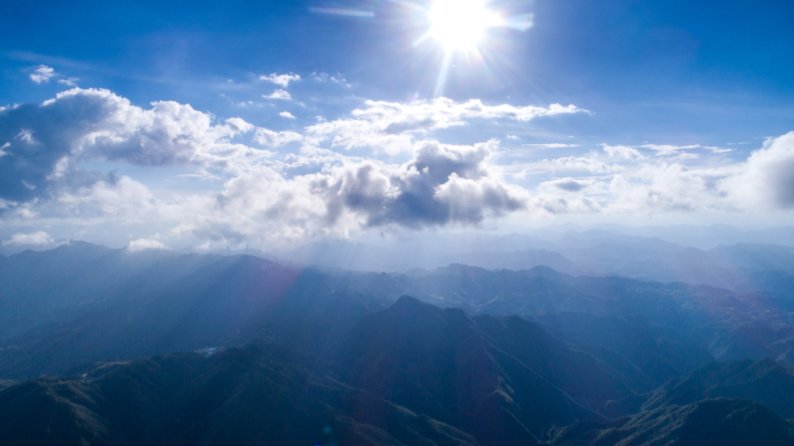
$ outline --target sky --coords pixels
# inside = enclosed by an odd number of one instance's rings
[[[794,2],[738,0],[729,2],[545,0],[527,1],[452,0],[179,1],[102,2],[29,1],[0,3],[0,243],[5,247],[48,247],[73,238],[135,249],[225,250],[251,247],[264,251],[325,240],[446,231],[523,232],[539,225],[581,223],[786,225],[791,221],[794,198]]]

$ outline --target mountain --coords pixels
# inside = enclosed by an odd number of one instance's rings
[[[764,234],[724,227],[699,227],[657,228],[647,231],[629,228],[606,228],[585,230],[578,228],[540,230],[531,237],[524,235],[493,235],[471,236],[438,233],[430,235],[405,236],[395,240],[379,240],[369,243],[341,241],[316,243],[280,253],[281,257],[304,263],[339,269],[367,271],[394,271],[416,269],[434,269],[455,263],[491,269],[504,269],[520,270],[543,266],[574,275],[602,276],[610,275],[659,282],[676,282],[725,288],[740,292],[758,292],[773,293],[779,290],[780,280],[787,280],[786,290],[794,283],[794,249],[791,245],[793,230],[789,228],[781,228]]]
[[[550,428],[582,421],[605,421],[604,417],[584,406],[598,406],[600,397],[610,401],[636,401],[636,397],[608,372],[606,367],[590,356],[571,349],[530,322],[514,318],[470,317],[459,310],[437,308],[405,296],[385,310],[345,318],[350,330],[315,331],[310,328],[334,318],[326,311],[291,319],[268,330],[261,340],[242,348],[207,349],[191,354],[173,354],[149,359],[102,364],[65,379],[43,378],[12,386],[0,392],[0,426],[11,444],[46,444],[58,438],[61,444],[174,444],[255,443],[267,438],[279,444],[323,444],[323,428],[328,426],[338,444],[535,444]]]
[[[227,344],[262,326],[262,321],[285,301],[301,299],[333,300],[341,294],[334,291],[327,275],[314,270],[284,266],[259,258],[246,256],[183,255],[158,252],[133,253],[84,244],[74,244],[46,252],[27,252],[12,257],[0,272],[0,377],[20,379],[46,374],[62,373],[89,362],[143,357],[170,352],[187,351]],[[372,298],[361,305],[377,305]],[[317,307],[303,300],[305,309]],[[349,301],[357,301],[357,296],[350,296]]]
[[[252,256],[187,255],[170,252],[132,252],[74,243],[48,252],[25,252],[0,260],[0,378],[0,398],[0,426],[10,444],[254,444],[269,440],[281,444],[602,444],[690,444],[722,430],[745,441],[752,434],[771,442],[787,440],[792,409],[786,398],[792,385],[789,358],[793,319],[778,295],[744,294],[718,288],[613,277],[571,276],[544,266],[520,271],[486,269],[456,264],[434,270],[403,273],[364,273],[284,265]],[[712,362],[737,358],[755,358],[751,361]]]
[[[794,314],[778,298],[763,294],[740,294],[728,290],[677,283],[665,284],[618,277],[570,276],[542,266],[523,271],[489,270],[457,264],[434,270],[397,274],[330,271],[280,264],[256,257],[183,254],[159,251],[134,253],[74,242],[51,251],[19,253],[0,262],[0,379],[24,379],[45,374],[63,373],[89,362],[127,359],[225,345],[238,345],[266,327],[279,324],[281,312],[321,311],[329,305],[352,305],[369,310],[381,309],[407,294],[439,306],[461,308],[471,314],[517,315],[543,323],[552,332],[605,363],[635,391],[643,392],[715,360],[776,358],[789,361],[794,341]]]
[[[667,406],[647,411],[606,424],[584,423],[564,428],[552,434],[548,444],[563,446],[606,446],[618,444],[628,446],[695,446],[706,445],[739,446],[752,445],[781,446],[794,444],[794,424],[782,419],[764,406],[748,401],[732,399],[707,400],[684,406]]]
[[[93,370],[78,379],[63,380],[41,379],[12,387],[0,393],[0,428],[4,433],[4,444],[15,445],[59,444],[63,445],[248,444],[327,444],[396,445],[419,444],[457,445],[477,444],[470,435],[438,421],[425,417],[301,367],[269,351],[254,347],[241,350],[231,350],[208,357],[198,354],[179,354],[122,364],[112,364]]]
[[[770,360],[761,361],[742,361],[710,364],[683,377],[670,382],[653,393],[643,407],[652,409],[666,405],[685,405],[707,398],[738,398],[755,401],[773,410],[780,416],[787,419],[794,419],[794,401],[791,397],[794,393],[794,369],[783,364]]]

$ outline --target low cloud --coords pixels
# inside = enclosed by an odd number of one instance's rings
[[[35,231],[37,232],[25,233],[18,233],[14,234],[8,239],[2,242],[4,246],[19,246],[42,247],[50,246],[54,244],[53,238],[46,232],[42,231]]]
[[[142,239],[131,240],[128,244],[127,250],[131,252],[139,252],[153,250],[166,250],[168,249],[166,245],[158,240],[142,238]]]

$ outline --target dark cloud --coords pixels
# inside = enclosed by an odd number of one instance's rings
[[[79,157],[117,160],[147,166],[196,161],[203,154],[226,143],[235,134],[250,130],[250,125],[241,126],[234,122],[213,126],[211,115],[199,112],[189,106],[167,101],[153,103],[150,109],[143,109],[107,90],[73,89],[59,94],[53,99],[40,104],[29,104],[0,110],[0,198],[15,201],[25,201],[44,194],[52,183],[70,174],[71,161]]]
[[[565,178],[553,182],[553,186],[559,189],[570,192],[577,192],[581,191],[587,187],[587,184],[580,182],[570,178]]]
[[[517,192],[490,175],[484,165],[490,149],[484,144],[472,147],[446,146],[433,142],[428,142],[421,147],[412,161],[396,171],[387,172],[370,163],[347,169],[336,181],[322,180],[322,186],[327,190],[329,218],[335,220],[346,209],[365,214],[369,226],[396,224],[409,227],[417,227],[455,223],[475,224],[480,222],[488,215],[498,215],[523,208],[523,200],[517,196]]]
[[[54,174],[57,163],[72,152],[72,142],[92,129],[108,112],[107,104],[101,101],[82,98],[78,100],[64,100],[43,105],[29,104],[0,111],[0,145],[5,145],[5,155],[0,158],[0,198],[17,201],[24,201],[40,195],[46,190],[48,178]]]

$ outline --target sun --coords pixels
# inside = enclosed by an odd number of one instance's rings
[[[487,0],[435,0],[428,12],[428,17],[430,24],[429,36],[436,40],[448,53],[457,52],[466,52],[475,51],[486,35],[488,29],[502,25],[503,21],[499,14],[488,8]]]

